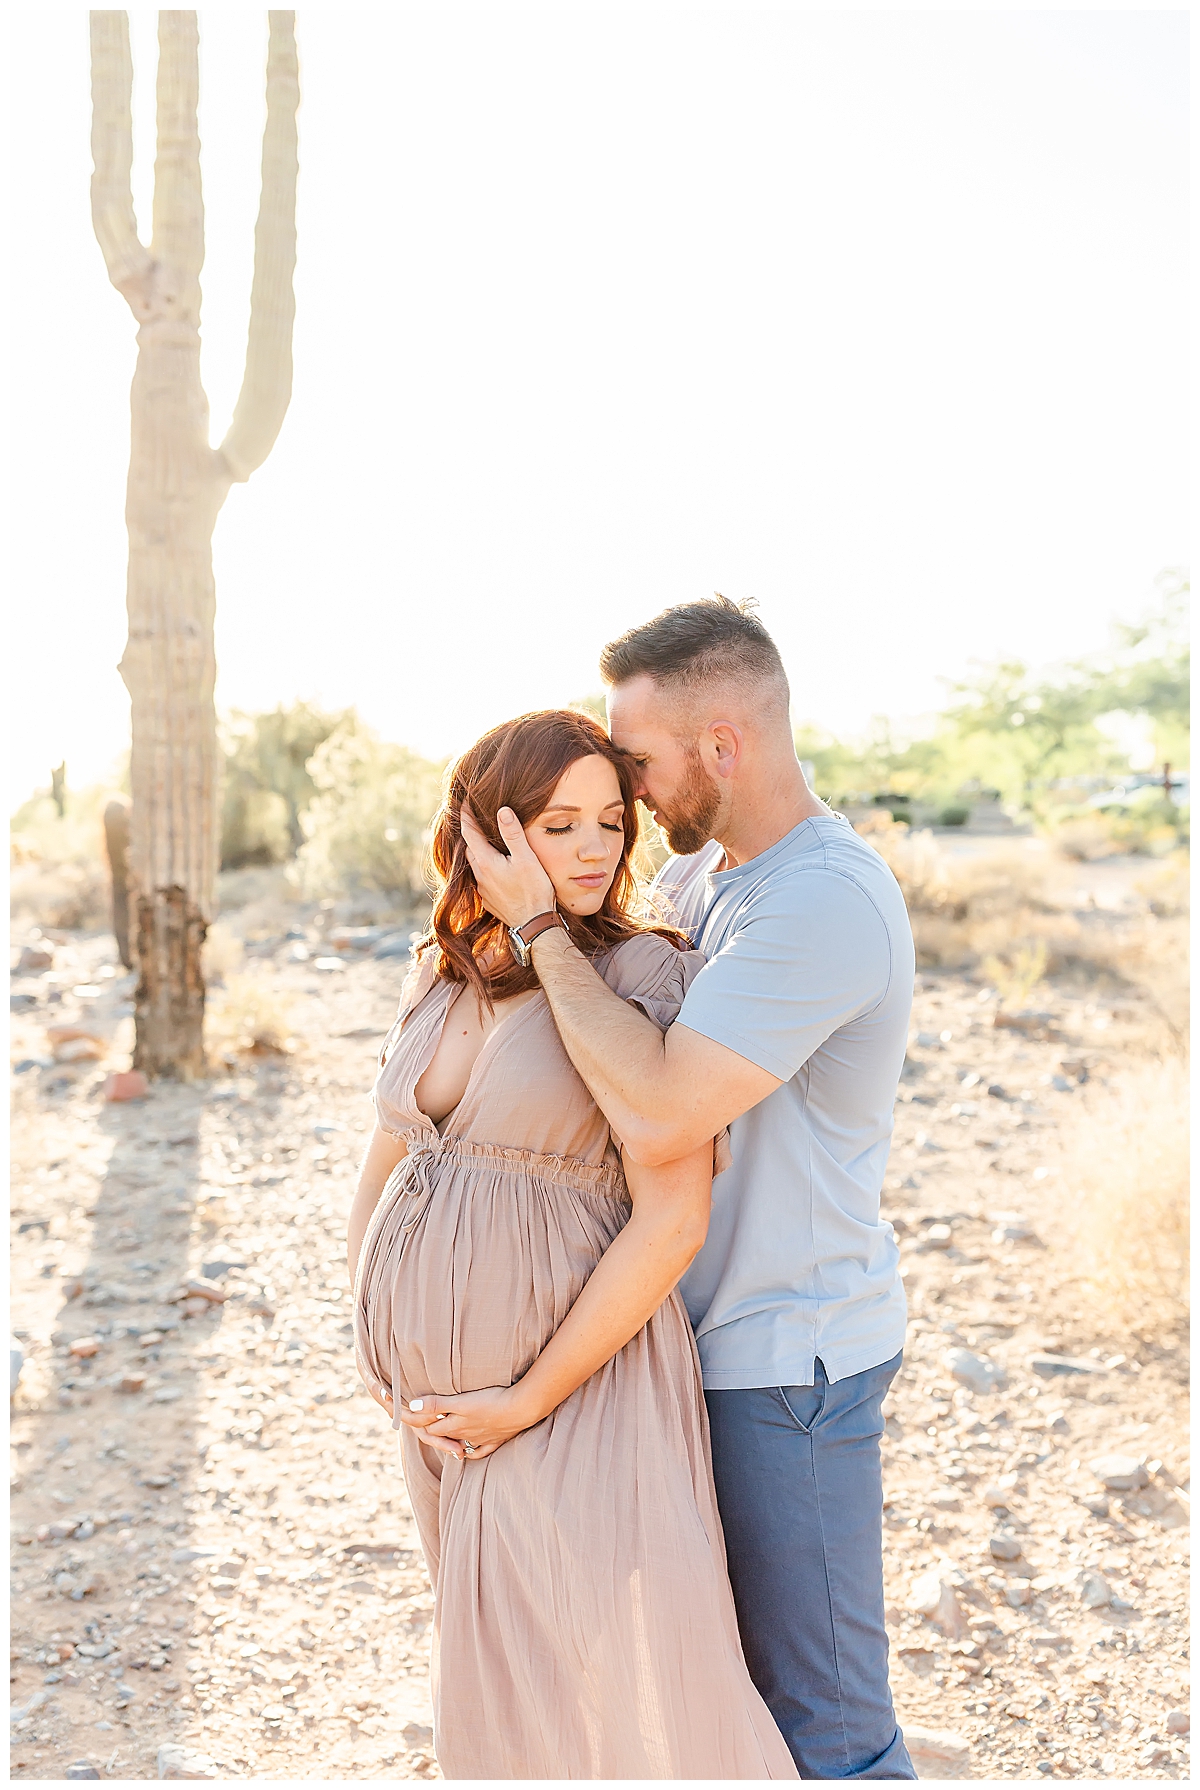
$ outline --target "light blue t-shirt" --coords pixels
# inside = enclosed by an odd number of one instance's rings
[[[668,860],[656,883],[707,963],[689,988],[676,1023],[719,1043],[782,1079],[782,1086],[730,1126],[732,1166],[715,1179],[709,1235],[680,1287],[697,1335],[705,1386],[711,1389],[812,1384],[818,1356],[832,1382],[892,1359],[904,1345],[906,1306],[892,1226],[879,1217],[880,1194],[892,1133],[894,1100],[906,1050],[914,976],[914,943],[901,890],[885,862],[840,815],[808,819],[768,850],[743,865],[716,871],[724,852],[715,842],[693,856]]]

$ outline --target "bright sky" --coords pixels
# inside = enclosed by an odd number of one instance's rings
[[[1041,665],[1103,645],[1111,618],[1140,611],[1161,568],[1185,561],[1187,18],[1182,12],[815,12],[783,7],[408,4],[390,9],[301,8],[302,91],[295,397],[270,461],[228,499],[215,534],[221,705],[256,709],[300,695],[357,707],[388,736],[441,755],[506,715],[593,691],[603,641],[668,604],[711,593],[756,597],[790,667],[796,716],[851,734],[877,713],[925,713],[973,659],[1015,654]],[[124,640],[124,490],[135,329],[91,234],[86,10],[50,5],[14,18],[15,184],[15,575],[12,801],[20,800],[64,756],[75,785],[101,775],[127,737],[128,705],[116,668]],[[203,366],[218,441],[242,377],[263,109],[265,9],[201,10],[203,167],[208,214]],[[134,13],[136,201],[148,227],[152,159],[155,14]]]

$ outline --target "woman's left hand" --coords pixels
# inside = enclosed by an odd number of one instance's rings
[[[427,1394],[410,1402],[407,1408],[402,1401],[397,1412],[400,1421],[410,1428],[424,1433],[424,1439],[444,1447],[448,1442],[457,1459],[478,1460],[484,1458],[539,1419],[523,1407],[519,1387],[494,1387],[462,1394],[446,1395]]]

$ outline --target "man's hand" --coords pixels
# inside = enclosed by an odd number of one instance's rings
[[[497,825],[509,855],[505,856],[493,848],[480,829],[465,802],[461,810],[460,823],[469,863],[474,874],[484,906],[508,927],[517,928],[539,915],[554,910],[555,896],[553,885],[531,848],[519,821],[512,809],[502,808],[497,813]]]
[[[408,1408],[401,1405],[398,1415],[406,1426],[418,1432],[425,1443],[471,1461],[485,1458],[540,1418],[526,1407],[517,1387],[495,1387],[464,1394],[428,1395],[412,1401]]]

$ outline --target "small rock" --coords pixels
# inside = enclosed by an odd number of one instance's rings
[[[1180,1735],[1188,1734],[1190,1730],[1190,1714],[1184,1710],[1173,1710],[1168,1713],[1166,1720],[1166,1728],[1169,1733]]]
[[[413,1723],[408,1723],[401,1732],[401,1738],[409,1749],[413,1750],[432,1745],[433,1737],[433,1730],[429,1726]]]
[[[70,1355],[82,1359],[91,1358],[97,1355],[102,1345],[100,1339],[94,1336],[87,1336],[77,1339],[70,1344],[69,1349]]]
[[[924,1241],[927,1247],[935,1249],[949,1249],[953,1241],[953,1235],[951,1227],[944,1223],[934,1223],[927,1227],[924,1234]]]
[[[138,1373],[127,1373],[117,1381],[116,1390],[121,1393],[132,1394],[140,1392],[144,1389],[146,1381],[146,1375]]]
[[[1096,1458],[1090,1464],[1090,1471],[1111,1491],[1133,1491],[1146,1486],[1149,1482],[1149,1476],[1142,1461],[1136,1457],[1117,1454],[1111,1454]]]
[[[162,1387],[153,1392],[152,1401],[158,1404],[163,1404],[175,1402],[182,1397],[182,1388]]]
[[[1030,1601],[1031,1593],[1028,1585],[1022,1582],[1006,1584],[1003,1592],[1006,1601],[1011,1608],[1019,1608],[1025,1605]]]
[[[1016,1483],[1016,1474],[1010,1474],[997,1481],[988,1483],[981,1490],[980,1496],[985,1505],[993,1509],[1008,1509],[1010,1497]]]
[[[949,1488],[934,1491],[929,1500],[930,1505],[937,1510],[946,1511],[956,1511],[962,1508],[961,1499],[958,1494]]]
[[[1099,1518],[1107,1518],[1110,1513],[1110,1507],[1108,1499],[1101,1497],[1095,1497],[1082,1500],[1085,1508],[1092,1514]]]
[[[941,1573],[934,1571],[923,1575],[914,1582],[910,1595],[909,1608],[926,1617],[947,1636],[959,1640],[967,1631],[967,1624],[954,1587]]]
[[[996,1390],[1004,1384],[1005,1376],[1003,1368],[988,1357],[963,1348],[948,1350],[944,1361],[953,1378],[978,1393],[985,1394]]]
[[[1094,1609],[1108,1606],[1112,1600],[1111,1590],[1105,1578],[1100,1573],[1089,1573],[1084,1576],[1080,1584],[1079,1596],[1085,1607]]]
[[[172,1482],[171,1476],[167,1474],[154,1473],[143,1475],[142,1484],[153,1489],[164,1489],[170,1486]]]
[[[53,1049],[54,1062],[65,1064],[88,1061],[98,1061],[106,1054],[104,1045],[98,1041],[87,1037],[77,1037],[56,1044]]]
[[[69,1780],[90,1779],[99,1779],[101,1773],[87,1759],[81,1759],[73,1762],[68,1766],[64,1774],[65,1779]]]
[[[1078,1358],[1055,1353],[1037,1352],[1028,1359],[1030,1370],[1044,1379],[1057,1375],[1090,1374],[1105,1374],[1108,1370],[1101,1362],[1085,1358]]]
[[[15,973],[20,974],[41,972],[53,967],[54,955],[52,946],[41,942],[25,945],[21,950]]]
[[[1151,1768],[1166,1763],[1170,1758],[1170,1751],[1168,1747],[1161,1745],[1150,1745],[1138,1756],[1137,1763],[1143,1769]]]
[[[1040,1241],[1032,1227],[1022,1223],[1009,1223],[995,1226],[991,1234],[991,1241],[995,1244],[1010,1243],[1036,1243]]]
[[[150,1091],[146,1076],[139,1069],[120,1072],[114,1072],[107,1077],[104,1087],[103,1097],[106,1102],[122,1102],[146,1097]]]
[[[200,1298],[214,1304],[226,1302],[229,1296],[217,1283],[202,1276],[190,1276],[173,1298],[176,1301]]]
[[[936,1731],[922,1726],[905,1724],[902,1736],[919,1779],[960,1779],[964,1777],[970,1760],[970,1743],[961,1735],[948,1731]]]
[[[219,1775],[219,1768],[211,1757],[197,1750],[175,1743],[166,1743],[157,1749],[157,1775],[159,1779],[216,1779]]]
[[[998,1531],[989,1538],[989,1550],[993,1558],[1006,1561],[1013,1561],[1021,1558],[1022,1548],[1020,1540],[1014,1535]]]

